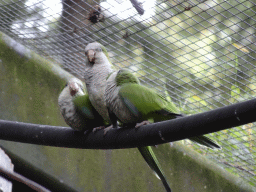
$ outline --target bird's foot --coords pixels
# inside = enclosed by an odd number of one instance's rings
[[[85,131],[84,130],[84,135],[86,136],[90,135],[88,134],[91,133],[93,130],[94,129],[90,129]]]
[[[135,127],[137,129],[142,126],[145,125],[151,124],[150,123],[150,122],[146,120],[147,121],[142,121],[141,123],[137,123]]]
[[[100,127],[93,128],[92,132],[94,133],[99,130],[105,129],[105,126],[98,126]]]
[[[113,129],[113,125],[111,125],[107,127],[104,129],[104,137],[106,135],[109,130]]]

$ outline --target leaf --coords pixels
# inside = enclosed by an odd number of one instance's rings
[[[202,105],[207,106],[207,105],[206,101],[203,100],[198,96],[195,95],[190,98],[188,99],[192,102],[197,101],[195,102],[200,102]]]

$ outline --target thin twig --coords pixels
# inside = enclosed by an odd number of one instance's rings
[[[35,182],[15,172],[8,171],[8,170],[0,166],[0,175],[7,179],[12,181],[16,181],[22,183],[26,185],[32,189],[39,192],[50,192],[50,190],[49,190]]]

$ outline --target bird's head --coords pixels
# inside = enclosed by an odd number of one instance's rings
[[[109,57],[106,48],[104,46],[97,42],[92,42],[94,43],[89,43],[85,48],[85,54],[87,63],[92,65],[100,63],[105,63],[103,62],[108,61]]]
[[[83,92],[85,92],[84,87],[85,87],[81,81],[76,78],[72,78],[72,80],[71,78],[67,84],[68,88],[69,88],[69,92],[72,97],[75,96],[82,95],[86,94]]]
[[[139,80],[130,70],[126,69],[120,69],[117,73],[115,79],[117,86],[120,86],[126,83],[129,83],[140,84],[140,81]]]

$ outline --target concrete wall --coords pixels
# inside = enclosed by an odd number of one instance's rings
[[[127,191],[132,192],[165,191],[160,180],[156,178],[139,153],[137,149],[109,150],[89,150],[60,148],[18,143],[6,141],[0,141],[0,144],[12,152],[44,171],[50,174],[79,191],[107,191],[114,192]],[[57,99],[62,87],[71,76],[57,65],[53,64],[30,51],[5,35],[0,33],[0,119],[19,121],[41,124],[66,126],[58,110]],[[154,149],[165,172],[174,192],[187,191],[223,192],[256,191],[252,186],[248,185],[240,179],[230,174],[207,159],[194,151],[183,146],[178,141],[172,145],[168,144],[161,145]]]

